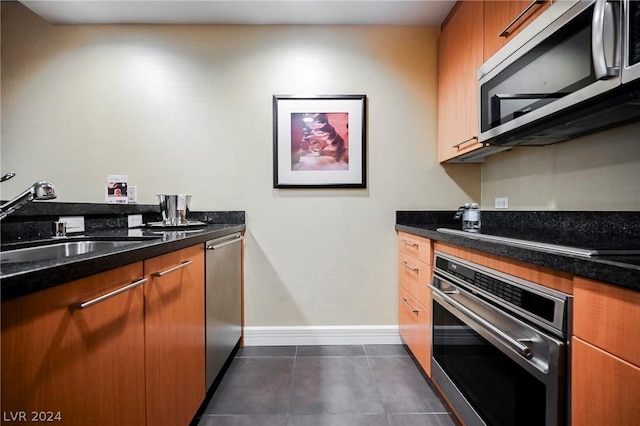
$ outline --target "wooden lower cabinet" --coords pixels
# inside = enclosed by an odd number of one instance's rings
[[[92,425],[145,425],[145,392],[143,284],[84,308],[79,308],[78,303],[87,302],[143,279],[143,265],[139,262],[1,303],[2,329],[2,392],[1,396],[2,424],[45,422],[66,425]]]
[[[426,306],[430,306],[431,300],[431,294],[429,286],[433,269],[433,267],[408,256],[403,253],[399,253],[399,268],[398,272],[400,285],[402,286],[414,297],[422,304]]]
[[[430,239],[410,234],[403,232],[398,232],[398,251],[412,257],[417,260],[425,263],[431,265],[433,261],[433,245]]]
[[[188,425],[204,399],[206,391],[205,385],[204,274],[204,245],[199,245],[144,261],[145,276],[149,280],[145,286],[145,325],[146,411],[147,425],[162,426]]]
[[[574,281],[574,316],[573,331],[575,336],[635,365],[640,366],[640,291],[633,290],[582,278],[576,277]]]
[[[45,422],[75,426],[173,426],[190,424],[205,396],[204,245],[198,245],[3,302],[1,307],[2,331],[1,353],[2,383],[1,404],[2,424]],[[118,293],[80,308],[79,303],[87,302],[112,292]]]
[[[576,426],[595,425],[604,425],[629,426],[636,425],[640,416],[640,368],[578,338],[572,338],[571,423]]]
[[[640,292],[582,278],[574,277],[574,313],[572,346],[571,399],[572,425],[636,425],[640,416],[640,313]]]
[[[398,232],[398,274],[399,280],[398,291],[398,318],[399,332],[403,340],[427,375],[431,377],[431,294],[429,286],[433,269],[432,265],[433,259],[433,245],[431,240],[426,238],[401,232]]]
[[[402,338],[411,351],[426,374],[431,378],[431,311],[409,294],[409,292],[401,286],[399,286],[399,331]]]

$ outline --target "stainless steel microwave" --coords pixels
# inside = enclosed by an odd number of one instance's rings
[[[640,1],[582,0],[563,1],[555,3],[478,70],[480,97],[480,142],[486,145],[503,146],[528,145],[547,145],[640,119]]]

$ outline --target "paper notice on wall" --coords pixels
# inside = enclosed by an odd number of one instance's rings
[[[105,198],[105,202],[111,204],[128,204],[127,185],[128,175],[109,175],[107,181],[106,193]]]

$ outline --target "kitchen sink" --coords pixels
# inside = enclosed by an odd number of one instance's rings
[[[0,262],[3,264],[11,263],[32,262],[66,258],[68,257],[133,245],[138,244],[144,241],[138,240],[84,240],[80,241],[72,241],[51,243],[44,245],[8,250],[0,252]]]

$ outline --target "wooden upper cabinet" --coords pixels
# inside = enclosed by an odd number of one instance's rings
[[[515,36],[519,33],[545,10],[551,5],[551,0],[538,1],[532,0],[518,0],[514,1],[484,1],[484,61],[486,61]]]
[[[482,147],[477,140],[479,127],[478,116],[479,105],[477,75],[477,69],[483,64],[483,35],[484,31],[483,18],[484,8],[482,1],[458,1],[443,24],[439,42],[438,126],[439,161],[443,162]]]

